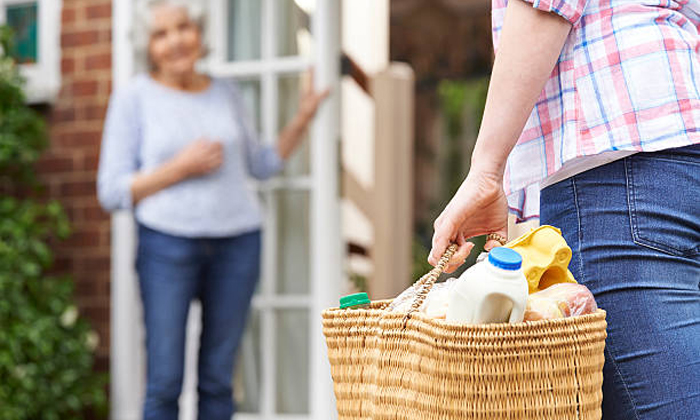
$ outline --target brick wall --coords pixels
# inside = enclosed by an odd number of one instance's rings
[[[73,225],[73,233],[70,239],[56,246],[56,271],[71,274],[75,282],[77,302],[82,314],[88,318],[100,337],[100,344],[97,351],[97,369],[106,371],[109,365],[110,243],[110,218],[101,209],[96,198],[96,175],[103,122],[111,88],[111,0],[63,0],[61,36],[61,62],[62,84],[58,100],[47,110],[51,147],[37,167],[50,196],[59,200],[65,207]]]

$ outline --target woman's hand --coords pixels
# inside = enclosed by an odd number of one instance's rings
[[[319,92],[314,89],[314,71],[312,69],[307,72],[303,81],[299,104],[299,108],[295,117],[280,133],[277,147],[279,155],[284,159],[288,158],[301,142],[303,136],[314,117],[320,105],[330,94],[330,87]]]
[[[450,242],[455,242],[460,246],[448,265],[447,272],[451,272],[463,263],[474,245],[465,240],[477,235],[495,233],[507,238],[507,203],[502,184],[507,157],[514,146],[540,94],[556,63],[571,29],[572,24],[553,13],[542,12],[521,1],[510,1],[508,5],[499,48],[496,54],[482,121],[472,160],[472,169],[458,191],[434,224],[433,247],[428,261],[435,266]],[[493,240],[486,243],[486,249],[492,248],[498,242]],[[534,33],[538,42],[532,42]]]
[[[221,142],[201,138],[188,145],[177,154],[173,160],[175,165],[179,170],[184,178],[206,175],[213,172],[219,168],[223,162],[223,146]]]
[[[308,124],[314,117],[321,103],[327,98],[330,93],[330,88],[320,91],[315,91],[314,76],[314,70],[312,67],[306,74],[302,82],[302,86],[298,112],[299,117]]]
[[[461,266],[473,247],[474,243],[466,242],[469,238],[483,234],[494,233],[507,237],[507,224],[508,204],[502,187],[503,177],[499,172],[471,171],[454,196],[434,223],[434,233],[432,243],[432,249],[428,261],[435,266],[451,242],[457,243],[459,248],[450,261],[445,271],[449,273]],[[496,240],[489,240],[484,248],[490,249],[499,244]]]
[[[131,185],[132,201],[134,205],[143,199],[162,190],[191,177],[204,175],[213,172],[219,168],[223,162],[223,145],[219,142],[201,138],[188,145],[170,160],[166,162],[152,172],[139,172],[134,175]]]

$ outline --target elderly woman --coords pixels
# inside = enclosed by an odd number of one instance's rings
[[[147,340],[147,391],[144,412],[145,420],[177,419],[183,372],[186,322],[190,301],[198,298],[202,304],[202,328],[198,369],[199,418],[209,420],[230,419],[234,410],[231,385],[234,359],[260,269],[261,237],[261,220],[259,204],[254,194],[246,188],[247,175],[264,180],[281,170],[284,161],[298,145],[318,107],[328,92],[304,91],[297,115],[281,133],[276,147],[265,147],[259,143],[235,85],[196,72],[195,64],[204,55],[202,9],[194,2],[182,0],[152,0],[143,2],[139,18],[147,25],[148,42],[144,44],[150,72],[135,77],[129,85],[115,92],[111,100],[105,125],[98,177],[98,193],[101,204],[106,210],[133,209],[138,226],[139,241],[136,265],[143,303]]]

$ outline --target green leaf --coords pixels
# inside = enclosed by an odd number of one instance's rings
[[[26,105],[23,90],[23,82],[15,65],[5,53],[11,42],[11,30],[0,25],[0,177],[3,183],[3,191],[25,191],[21,199],[7,194],[0,196],[0,420],[51,420],[74,419],[87,410],[102,414],[107,406],[104,376],[93,371],[93,354],[85,338],[91,329],[86,320],[79,318],[67,328],[61,326],[61,316],[69,306],[76,306],[73,296],[73,281],[68,277],[51,277],[44,273],[52,267],[52,252],[49,244],[53,238],[66,238],[70,233],[70,225],[63,207],[56,201],[43,202],[42,198],[36,199],[42,188],[35,175],[34,166],[47,146],[46,125],[41,115]]]

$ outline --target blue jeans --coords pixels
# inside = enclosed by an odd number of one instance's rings
[[[147,392],[144,409],[144,420],[178,420],[178,399],[182,389],[187,314],[192,299],[200,299],[202,306],[202,326],[198,364],[198,418],[204,420],[230,420],[234,410],[232,395],[232,378],[235,354],[244,330],[246,317],[259,274],[261,246],[261,236],[259,231],[226,238],[185,238],[168,235],[139,225],[137,264],[145,320],[147,356]]]
[[[593,291],[599,306],[607,311],[608,337],[606,341],[603,392],[603,420],[667,420],[700,418],[700,145],[651,153],[640,153],[588,171],[545,188],[541,195],[541,223],[560,227],[573,252],[570,268],[576,279]]]

